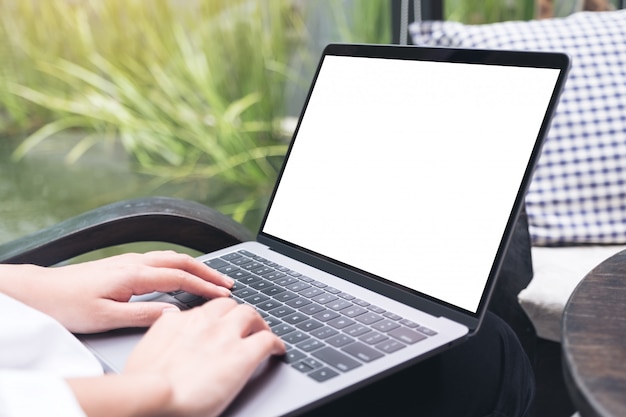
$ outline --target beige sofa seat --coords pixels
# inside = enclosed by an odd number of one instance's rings
[[[597,265],[609,257],[622,250],[626,249],[626,245],[612,246],[584,246],[562,247],[535,247],[531,248],[534,274],[532,281],[518,296],[519,302],[535,327],[538,336],[548,340],[560,342],[561,319],[566,304],[570,296],[583,277]]]

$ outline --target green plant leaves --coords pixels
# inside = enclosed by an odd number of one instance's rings
[[[13,156],[19,159],[45,140],[52,140],[63,130],[81,131],[84,136],[66,156],[68,162],[75,161],[100,140],[118,140],[134,158],[138,171],[152,175],[155,183],[175,182],[197,189],[196,199],[218,206],[238,219],[246,218],[246,213],[260,210],[266,202],[287,146],[284,120],[300,110],[287,108],[286,85],[306,89],[308,84],[294,68],[294,61],[315,63],[307,54],[306,6],[293,0],[211,0],[192,2],[125,0],[43,1],[0,0],[0,57],[4,61],[0,71],[0,100],[3,124],[20,126],[29,133]],[[368,12],[356,15],[352,25],[372,29],[362,16],[378,19],[375,10],[389,10],[385,0],[354,3]],[[334,11],[342,10],[345,1],[328,0]],[[220,202],[208,201],[220,193]]]

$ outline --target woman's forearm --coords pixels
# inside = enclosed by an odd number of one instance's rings
[[[155,375],[123,375],[110,375],[88,378],[75,378],[66,380],[80,405],[88,417],[112,417],[166,416],[169,414],[172,391],[165,379]]]

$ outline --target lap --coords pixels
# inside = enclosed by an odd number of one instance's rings
[[[458,346],[380,380],[321,407],[306,416],[384,415],[403,416],[439,416],[443,415],[466,416],[528,416],[534,395],[534,378],[531,365],[513,331],[498,316],[488,313],[478,333]]]

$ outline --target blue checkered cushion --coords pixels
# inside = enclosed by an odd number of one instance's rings
[[[586,243],[626,243],[626,10],[609,12],[581,12],[566,18],[470,26],[454,22],[426,22],[414,23],[409,27],[414,44],[476,48],[564,51],[572,57],[572,67],[526,200],[530,231],[534,245],[552,245]]]

